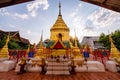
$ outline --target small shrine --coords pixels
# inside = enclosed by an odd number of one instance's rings
[[[111,39],[111,35],[109,35],[109,39],[111,44],[111,56],[109,57],[114,58],[120,58],[120,53],[117,49],[113,42],[112,37]]]
[[[9,58],[8,45],[9,39],[10,35],[9,37],[10,34],[8,34],[5,45],[4,45],[2,49],[0,49],[0,58],[4,58],[9,59]]]
[[[41,34],[40,44],[39,42],[38,48],[34,48],[35,49],[35,53],[34,58],[42,58],[43,57],[43,53],[44,49],[42,42],[42,36]],[[35,47],[35,45],[33,46]]]

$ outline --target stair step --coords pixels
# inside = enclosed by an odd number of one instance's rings
[[[47,70],[46,74],[50,74],[59,75],[69,75],[70,74],[69,72],[69,68],[68,64],[69,66],[68,60],[61,60],[58,62],[55,61],[57,60],[49,60],[47,64]]]
[[[69,67],[68,69],[64,69],[56,68],[55,69],[47,68],[47,71],[69,71]]]
[[[70,67],[67,65],[49,65],[46,67]]]
[[[69,71],[69,67],[47,67],[47,70],[49,70],[53,71],[51,70],[55,71],[53,70],[58,71],[56,70],[61,71],[63,70],[64,72],[64,70],[67,71]]]
[[[50,62],[46,65],[68,65],[68,63],[62,63],[54,62]]]
[[[57,66],[59,67],[53,66],[48,66],[47,69],[69,69],[69,67],[63,67]]]
[[[46,66],[58,66],[59,68],[59,66],[63,67],[67,67],[69,65],[63,64],[49,64]]]
[[[48,74],[61,75],[69,75],[70,74],[69,71],[47,71],[46,73],[48,76]]]
[[[46,61],[50,62],[57,62],[57,60],[55,59],[50,59]],[[63,59],[65,60],[60,59],[59,62],[68,62],[70,60],[66,59]]]
[[[54,70],[55,69],[60,69],[61,70],[65,69],[69,69],[69,67],[54,67],[56,66],[52,67],[48,66],[47,69],[47,70],[50,69]]]

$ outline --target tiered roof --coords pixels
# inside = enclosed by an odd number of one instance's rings
[[[22,43],[29,44],[30,43],[29,40],[22,37],[20,37],[19,31],[4,31],[0,30],[0,38],[6,36],[4,35],[8,35],[9,32],[10,34],[10,38]]]

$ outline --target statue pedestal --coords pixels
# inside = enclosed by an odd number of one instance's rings
[[[15,62],[11,60],[7,60],[0,62],[0,72],[6,72],[11,70],[15,68]]]

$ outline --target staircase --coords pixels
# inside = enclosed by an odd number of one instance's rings
[[[57,62],[55,59],[50,59],[52,60],[48,60],[48,63],[47,70],[46,74],[59,75],[69,75],[70,74],[69,72],[69,68],[68,64],[69,66],[68,60],[64,59]]]

